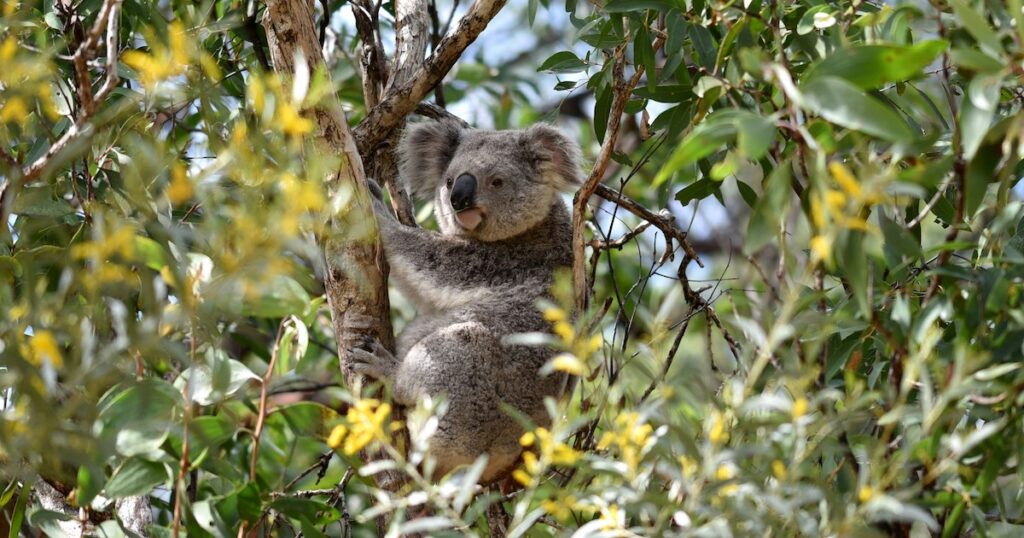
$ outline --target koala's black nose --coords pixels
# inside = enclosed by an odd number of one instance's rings
[[[450,195],[450,199],[453,209],[458,212],[473,206],[477,184],[476,178],[470,174],[462,174],[456,180],[453,185]]]

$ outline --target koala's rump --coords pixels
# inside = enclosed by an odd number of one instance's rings
[[[433,395],[445,394],[449,402],[448,412],[441,418],[438,431],[432,440],[431,451],[438,463],[437,475],[441,476],[458,466],[472,463],[480,454],[487,454],[490,461],[480,481],[487,482],[499,477],[515,463],[521,451],[518,439],[522,432],[518,424],[503,408],[508,406],[530,417],[539,424],[546,425],[549,421],[543,402],[546,396],[559,397],[566,381],[560,375],[541,376],[538,371],[550,355],[550,351],[542,348],[501,344],[501,338],[508,328],[478,321],[460,321],[437,325],[407,351],[399,375],[419,387],[421,393]],[[422,326],[414,329],[418,332],[427,330]]]

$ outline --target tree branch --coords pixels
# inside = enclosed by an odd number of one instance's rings
[[[478,0],[462,18],[456,28],[442,39],[433,55],[405,82],[390,85],[382,100],[370,110],[367,116],[354,130],[356,143],[362,154],[367,154],[378,145],[389,137],[393,131],[408,114],[412,112],[423,98],[439,83],[455,64],[467,46],[474,41],[499,11],[504,7],[506,0]]]
[[[331,229],[327,236],[320,239],[325,255],[326,268],[324,277],[327,299],[330,308],[341,369],[350,385],[356,381],[347,366],[350,350],[363,346],[368,340],[375,339],[389,349],[394,349],[386,282],[387,269],[370,206],[370,197],[362,160],[339,102],[333,97],[307,112],[315,121],[317,134],[342,160],[339,170],[329,181],[329,188],[336,192],[344,185],[353,189],[353,207],[342,209],[332,216]],[[287,76],[294,74],[296,54],[300,55],[311,70],[324,69],[325,63],[314,25],[313,14],[307,0],[270,0],[263,18],[274,67],[279,74]],[[398,487],[403,482],[397,473],[385,472],[377,476],[383,487]]]

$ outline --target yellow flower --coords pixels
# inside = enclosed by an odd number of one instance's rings
[[[552,360],[552,365],[555,370],[565,372],[571,375],[582,376],[585,372],[585,366],[581,360],[572,354],[565,353],[561,353]]]
[[[860,184],[850,171],[841,162],[834,161],[829,164],[829,170],[840,186],[847,194],[856,199],[862,199],[863,193]]]
[[[875,492],[871,486],[865,485],[860,488],[858,492],[858,498],[861,503],[865,503],[871,500],[875,496]]]
[[[247,89],[248,96],[252,104],[253,110],[258,114],[262,114],[265,104],[265,88],[261,78],[258,76],[252,76]]]
[[[358,452],[375,440],[387,441],[388,432],[401,426],[397,423],[391,423],[386,429],[385,424],[392,408],[389,403],[382,403],[375,399],[361,399],[349,408],[346,417],[346,424],[336,426],[332,431],[328,439],[328,445],[333,449],[337,449],[341,445],[343,454],[350,456]]]
[[[716,480],[725,481],[734,478],[736,474],[736,470],[734,465],[730,464],[724,464],[719,466],[716,470],[715,475]]]
[[[571,345],[575,339],[575,330],[571,324],[565,321],[558,321],[554,323],[553,332],[563,340],[566,344]]]
[[[603,524],[601,529],[606,530],[611,530],[620,529],[624,526],[625,514],[619,508],[618,506],[613,504],[601,510],[600,520]]]
[[[173,205],[178,205],[188,201],[192,198],[194,191],[193,187],[187,176],[185,169],[180,163],[175,163],[171,169],[171,179],[165,192],[168,199]]]
[[[839,213],[843,211],[847,203],[847,197],[841,192],[829,189],[825,193],[825,206],[831,211],[835,213]]]
[[[729,437],[728,426],[724,415],[716,409],[712,414],[708,431],[708,438],[713,445],[720,445],[727,441]]]
[[[282,132],[289,136],[301,136],[312,132],[314,126],[312,120],[301,116],[296,109],[291,104],[281,101],[277,107],[277,121]]]
[[[121,61],[139,73],[141,82],[150,89],[164,79],[184,73],[189,59],[188,43],[183,25],[178,20],[170,24],[168,30],[169,47],[159,43],[157,39],[152,37],[147,37],[147,41],[150,45],[151,54],[139,51],[128,51],[123,54]]]
[[[341,424],[334,427],[329,436],[327,442],[328,446],[332,449],[337,449],[341,444],[348,432],[347,426]]]
[[[807,413],[809,405],[807,400],[804,398],[798,398],[793,402],[791,410],[792,416],[795,421]]]
[[[18,44],[16,38],[10,35],[0,45],[0,62],[6,62],[14,58],[18,48]]]
[[[575,497],[571,495],[566,495],[558,499],[549,499],[542,501],[541,506],[547,513],[559,520],[564,520],[569,518],[577,505],[577,501]]]
[[[812,238],[810,243],[811,255],[811,259],[812,263],[816,263],[830,260],[832,255],[832,239],[825,235],[817,235]]]
[[[787,472],[785,464],[779,460],[774,460],[771,464],[772,473],[778,480],[782,480],[786,478]]]
[[[635,474],[638,468],[644,452],[649,448],[653,428],[650,424],[642,423],[639,413],[633,412],[624,412],[616,418],[614,430],[605,432],[599,442],[597,448],[603,450],[615,445],[620,451],[622,460],[626,463],[630,470],[631,474]]]
[[[684,455],[678,457],[678,463],[679,461],[682,476],[686,478],[690,478],[694,476],[698,469],[698,465],[696,461]]]
[[[544,309],[543,314],[544,319],[552,323],[567,320],[567,313],[563,309],[556,307],[551,307]]]
[[[52,333],[47,330],[39,330],[30,338],[29,345],[31,353],[28,359],[34,365],[39,366],[45,361],[54,367],[59,368],[63,367],[63,357]]]
[[[517,482],[523,486],[529,486],[532,481],[532,477],[522,469],[516,469],[512,474],[513,479]]]
[[[528,431],[523,433],[519,441],[522,446],[527,447],[534,445],[536,435],[532,432]]]
[[[299,180],[297,177],[290,173],[285,173],[282,177],[280,182],[285,196],[296,211],[314,211],[318,210],[323,206],[324,198],[320,189],[312,182]]]
[[[25,121],[29,113],[26,104],[23,99],[17,96],[12,96],[5,102],[0,110],[0,122],[6,122],[19,123]]]

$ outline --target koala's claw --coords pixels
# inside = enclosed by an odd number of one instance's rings
[[[349,349],[347,364],[349,369],[354,373],[377,379],[383,380],[392,378],[397,367],[397,361],[393,354],[378,342],[374,340],[359,347]]]

